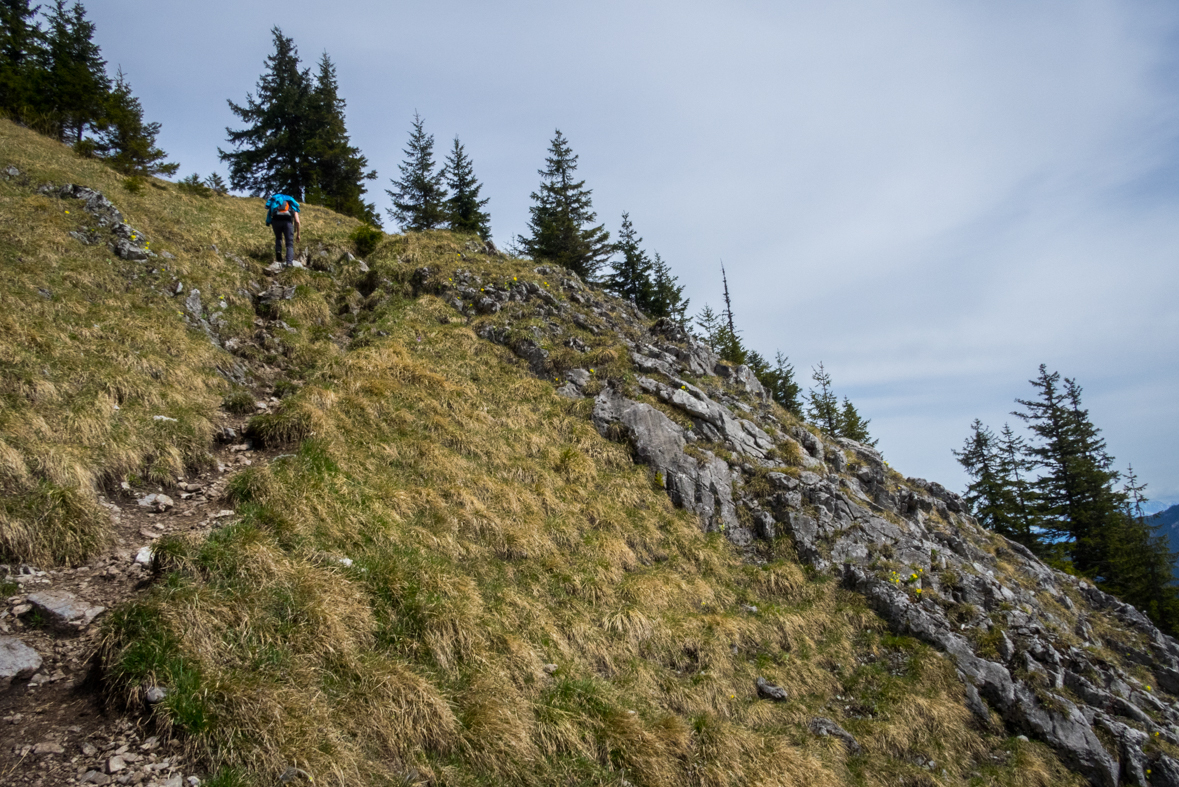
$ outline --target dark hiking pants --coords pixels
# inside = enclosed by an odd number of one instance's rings
[[[293,220],[287,219],[273,219],[271,224],[275,235],[275,257],[279,260],[283,259],[283,245],[284,237],[286,246],[285,261],[289,266],[294,260],[294,237]]]

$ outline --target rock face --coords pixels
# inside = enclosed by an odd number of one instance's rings
[[[612,388],[606,388],[597,397],[592,417],[596,428],[607,437],[622,434],[629,441],[639,460],[654,468],[674,503],[699,514],[706,529],[723,531],[738,544],[752,543],[752,533],[739,525],[732,497],[732,471],[727,463],[706,451],[702,460],[685,453],[687,442],[682,428],[654,407],[627,399]]]
[[[0,635],[0,691],[7,690],[13,680],[27,678],[35,674],[42,664],[42,659],[38,653],[13,636]]]
[[[671,320],[648,325],[634,306],[602,297],[570,274],[538,266],[539,282],[489,282],[459,270],[452,281],[436,282],[427,268],[414,273],[414,289],[435,291],[470,319],[484,318],[478,335],[512,349],[533,371],[571,399],[593,395],[592,423],[604,437],[629,445],[636,461],[647,465],[675,504],[698,514],[702,529],[723,532],[738,548],[749,549],[759,540],[789,536],[801,561],[858,591],[893,631],[914,637],[943,652],[956,666],[963,683],[963,702],[983,726],[1002,723],[1011,735],[1030,735],[1051,746],[1062,760],[1094,784],[1179,784],[1179,765],[1151,741],[1179,744],[1179,644],[1155,628],[1143,614],[1085,582],[1051,569],[1023,547],[978,527],[960,497],[937,483],[897,475],[873,447],[829,437],[778,419],[755,375],[745,367],[730,367]],[[597,383],[587,368],[564,371],[552,368],[557,344],[581,353],[589,351],[581,339],[563,334],[557,316],[596,337],[612,331],[625,345],[633,374]],[[839,737],[853,753],[859,748],[854,738],[831,719],[814,718],[809,725],[813,734]],[[503,318],[505,311],[531,318],[524,329]]]

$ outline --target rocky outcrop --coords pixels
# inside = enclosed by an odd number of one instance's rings
[[[737,546],[748,550],[759,539],[790,538],[802,562],[836,576],[865,599],[893,631],[919,639],[949,656],[963,681],[963,702],[982,726],[1002,723],[1011,734],[1032,736],[1052,747],[1063,761],[1096,785],[1179,784],[1179,765],[1152,741],[1179,745],[1179,644],[1155,628],[1143,614],[1085,582],[1051,569],[1022,546],[979,528],[960,497],[937,483],[897,475],[875,448],[845,439],[830,438],[778,419],[751,370],[726,365],[676,323],[662,319],[649,327],[636,311],[600,296],[574,279],[537,267],[552,279],[541,282],[489,283],[461,274],[439,288],[453,306],[471,317],[498,315],[510,303],[528,304],[535,319],[525,331],[501,319],[480,326],[481,336],[509,347],[568,398],[595,395],[591,420],[602,436],[628,444],[637,462],[647,465],[674,503],[699,515],[702,529],[722,532]],[[569,348],[576,337],[561,336],[557,316],[596,336],[611,330],[626,347],[635,376],[595,387],[589,370],[577,369],[553,376],[549,349],[559,341]],[[854,753],[859,744],[834,721],[818,717],[810,722],[813,734],[840,737]]]
[[[638,460],[651,467],[675,504],[698,514],[706,529],[724,532],[738,545],[747,545],[753,541],[753,534],[738,523],[732,496],[733,473],[725,461],[706,451],[698,458],[686,452],[685,430],[651,405],[635,402],[624,397],[609,386],[597,396],[592,418],[595,426],[604,436],[627,439]]]

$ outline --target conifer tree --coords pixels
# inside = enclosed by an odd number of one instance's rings
[[[173,175],[180,166],[176,163],[165,163],[166,153],[157,147],[155,141],[160,129],[160,123],[145,123],[141,104],[133,94],[121,68],[117,74],[115,86],[110,94],[99,134],[92,146],[93,153],[106,161],[117,171],[129,176],[140,177],[159,174]]]
[[[658,318],[668,318],[682,325],[686,323],[686,313],[690,300],[682,297],[684,286],[678,284],[678,278],[671,273],[670,268],[663,260],[658,252],[655,252],[652,268],[652,294],[647,311],[650,316]]]
[[[228,185],[219,173],[214,172],[207,177],[204,181],[204,185],[214,192],[223,195],[228,193],[229,189]]]
[[[736,328],[732,310],[731,299],[727,282],[727,276],[722,262],[723,296],[725,307],[721,317],[716,343],[716,350],[722,359],[734,364],[739,365],[746,363],[747,352]]]
[[[616,248],[621,257],[610,262],[612,273],[605,278],[606,287],[621,297],[630,300],[645,312],[649,312],[655,293],[652,278],[653,264],[641,247],[642,238],[638,237],[627,212],[623,212],[621,228]]]
[[[566,139],[558,128],[550,146],[545,168],[538,171],[542,178],[540,189],[531,195],[534,205],[530,208],[529,237],[519,236],[518,240],[522,249],[534,259],[546,259],[570,269],[586,280],[591,279],[614,250],[604,225],[592,226],[597,217],[592,208],[591,190],[585,188],[585,182],[574,180],[578,158],[571,150]]]
[[[817,368],[812,368],[812,378],[818,386],[818,391],[812,388],[809,392],[809,402],[807,406],[807,414],[809,419],[830,435],[838,435],[840,412],[838,400],[832,390],[830,376],[825,370],[824,366],[821,361]]]
[[[718,342],[722,324],[721,317],[706,303],[702,310],[695,316],[695,324],[700,330],[699,337],[714,353],[718,348]]]
[[[49,26],[44,53],[46,63],[43,83],[38,86],[42,103],[59,140],[64,142],[68,131],[75,142],[81,142],[86,128],[97,124],[103,116],[110,87],[100,49],[93,41],[95,25],[86,19],[84,7],[77,2],[67,10],[64,0],[56,0],[48,19]]]
[[[310,177],[305,197],[309,203],[321,205],[379,227],[380,220],[374,204],[364,201],[365,187],[363,181],[377,179],[376,170],[366,171],[368,165],[367,158],[355,147],[351,145],[344,118],[345,102],[339,95],[336,68],[325,51],[320,60],[318,74],[309,97],[308,116],[308,139],[305,154],[310,166]]]
[[[1062,391],[1058,372],[1049,373],[1041,364],[1038,378],[1029,382],[1040,392],[1037,400],[1015,400],[1027,410],[1013,413],[1026,422],[1039,442],[1029,447],[1028,453],[1042,474],[1031,484],[1036,494],[1039,524],[1047,533],[1047,541],[1068,540],[1074,568],[1087,575],[1096,576],[1105,570],[1103,552],[1104,530],[1116,522],[1122,503],[1120,495],[1113,487],[1119,475],[1111,469],[1113,459],[1105,452],[1105,443],[1081,406],[1081,387],[1066,377]]]
[[[1128,469],[1122,491],[1124,503],[1121,517],[1104,534],[1107,571],[1101,582],[1103,589],[1142,609],[1161,629],[1173,635],[1179,630],[1179,589],[1175,584],[1173,576],[1176,555],[1171,552],[1168,541],[1145,514],[1145,484],[1139,484],[1132,467]]]
[[[802,417],[802,407],[799,399],[800,387],[794,380],[794,368],[780,351],[776,352],[774,366],[770,365],[757,351],[749,351],[746,363],[753,371],[771,398],[789,412],[800,418]]]
[[[972,513],[981,525],[1020,543],[1038,553],[1042,552],[1044,546],[1035,532],[1028,527],[1025,519],[1021,517],[1015,485],[1018,471],[1013,469],[1009,454],[1014,444],[1009,426],[1005,425],[1003,439],[998,438],[978,418],[971,425],[971,435],[967,438],[961,451],[952,451],[972,480],[968,486],[964,498]]]
[[[875,446],[879,440],[872,439],[867,429],[870,419],[866,420],[862,419],[858,412],[846,395],[843,400],[843,406],[839,413],[836,432],[837,436],[847,438],[869,446]]]
[[[458,232],[476,234],[486,242],[491,236],[488,213],[482,209],[490,199],[478,199],[482,185],[476,178],[472,163],[457,135],[453,142],[453,146],[447,158],[443,171],[451,195],[446,202],[447,222],[452,230]]]
[[[311,83],[309,71],[300,69],[297,47],[277,26],[271,29],[275,50],[266,60],[266,70],[259,79],[256,96],[248,93],[243,107],[229,100],[229,108],[248,126],[238,131],[227,128],[228,139],[235,149],[231,151],[218,150],[221,159],[229,164],[230,184],[234,189],[248,191],[253,197],[281,191],[301,200],[314,179],[313,166],[307,152],[312,130]]]
[[[404,231],[423,231],[435,229],[447,221],[446,196],[443,173],[435,170],[433,155],[434,136],[424,131],[424,122],[416,111],[408,147],[403,150],[407,158],[399,167],[402,179],[391,181],[397,190],[385,190],[393,201],[394,209],[386,209],[391,218],[398,223]]]
[[[30,0],[0,0],[0,112],[18,120],[28,120],[39,104],[37,87],[45,81],[41,78],[41,70],[44,57],[44,35],[35,19],[39,6],[30,6]]]
[[[1036,497],[1029,480],[1035,465],[1028,457],[1026,442],[1012,430],[1006,422],[995,444],[999,472],[1007,487],[1009,511],[1008,516],[1009,527],[1013,534],[1007,536],[1040,553],[1047,554],[1046,545],[1039,535],[1042,530],[1037,512]]]

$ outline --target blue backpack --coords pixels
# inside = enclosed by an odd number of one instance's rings
[[[292,198],[283,194],[275,194],[268,199],[265,206],[267,207],[268,211],[266,222],[268,226],[276,219],[283,220],[291,220],[294,213],[298,212],[299,208],[298,203]]]

